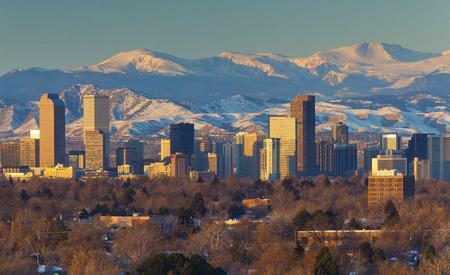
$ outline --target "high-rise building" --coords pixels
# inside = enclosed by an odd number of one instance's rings
[[[20,165],[20,143],[19,143],[15,141],[6,141],[0,143],[0,162],[2,167],[15,167]]]
[[[377,147],[370,147],[364,149],[364,161],[363,166],[364,172],[368,173],[372,171],[372,159],[377,157],[380,153],[380,149]]]
[[[170,139],[161,139],[160,142],[160,159],[163,160],[168,157],[170,157],[171,152],[170,147]]]
[[[194,124],[188,123],[179,123],[175,124],[170,124],[170,149],[171,155],[177,153],[181,153],[185,155],[189,158],[194,154],[194,134],[195,136],[194,128]]]
[[[280,140],[280,151],[279,176],[281,180],[287,177],[295,177],[296,175],[298,160],[297,156],[296,143],[298,125],[300,124],[296,123],[296,118],[281,116],[269,116],[269,138],[276,138]]]
[[[301,175],[316,175],[315,146],[315,96],[307,95],[298,95],[292,101],[290,107],[290,116],[296,119],[296,152],[297,150],[296,159],[296,166],[297,172]]]
[[[415,157],[417,157],[422,160],[427,158],[427,153],[428,145],[427,147],[428,135],[430,135],[431,134],[423,133],[414,133],[408,143],[408,148],[406,154],[407,159],[408,157],[408,162],[412,162]]]
[[[320,174],[327,175],[331,175],[333,170],[332,156],[333,152],[333,143],[329,141],[323,140],[316,142],[316,165],[318,168]]]
[[[357,149],[355,144],[333,144],[332,159],[332,174],[335,176],[348,177],[353,175],[357,169]]]
[[[260,160],[261,164],[260,178],[267,181],[268,180],[275,181],[280,179],[280,138],[267,138],[263,140],[263,147],[261,150],[261,156]]]
[[[110,103],[109,96],[105,95],[84,95],[83,98],[83,118],[84,140],[86,146],[86,133],[92,131],[101,131],[103,135],[103,144],[104,148],[102,150],[104,153],[104,168],[109,167],[109,160],[110,132]],[[90,148],[91,149],[96,151],[100,150],[96,148],[93,148],[91,143]],[[86,149],[86,155],[93,155]]]
[[[87,170],[100,171],[104,171],[107,167],[106,159],[107,161],[106,155],[105,136],[102,131],[96,130],[92,131],[85,131],[84,135],[85,151],[85,167]]]
[[[130,165],[131,167],[132,173],[137,174],[143,174],[143,168],[144,148],[143,143],[137,140],[128,140],[123,147],[118,147],[116,151],[116,166],[125,165]]]
[[[194,153],[195,159],[195,166],[194,166],[196,171],[204,171],[208,169],[208,153],[212,152],[212,144],[209,138],[205,137],[199,137],[195,139]]]
[[[65,164],[65,106],[63,101],[59,99],[57,94],[50,94],[46,93],[41,96],[39,103],[40,119],[40,167],[53,167],[59,164]]]
[[[398,134],[394,133],[390,133],[388,134],[382,134],[381,139],[381,149],[383,152],[390,151],[396,151],[401,150],[401,136]]]
[[[220,179],[224,179],[231,176],[233,173],[233,147],[231,143],[232,142],[217,142],[215,148],[215,153],[217,154],[218,162],[218,166],[217,177]]]
[[[188,177],[189,173],[187,156],[181,153],[176,153],[171,155],[170,172],[170,176],[175,177]]]
[[[259,176],[259,148],[258,137],[256,133],[250,133],[240,132],[235,135],[236,143],[236,175],[240,177],[249,177],[256,180]]]
[[[217,154],[215,153],[207,153],[208,165],[208,170],[212,172],[216,175],[218,174],[218,161]]]
[[[400,203],[409,198],[414,197],[415,193],[415,182],[413,176],[407,176],[397,172],[394,170],[385,170],[383,171],[379,171],[374,175],[370,175],[368,178],[368,207],[371,208],[379,207],[383,207],[388,200],[391,200],[397,203]]]
[[[426,180],[431,179],[430,168],[430,161],[426,159],[422,160],[417,157],[414,157],[413,162],[413,174],[416,181],[421,180]]]
[[[39,167],[39,139],[37,139],[29,137],[25,137],[20,139],[20,165],[22,166],[35,167]]]
[[[69,151],[68,158],[68,166],[77,169],[84,169],[85,167],[85,152],[81,150],[77,150],[75,151]]]
[[[343,122],[339,122],[339,123],[332,125],[332,140],[334,143],[341,144],[348,144],[349,142],[349,130],[347,125],[343,124]]]
[[[440,180],[444,180],[450,182],[450,135],[448,134],[446,135],[429,135],[427,142],[428,147],[427,150],[427,158],[430,162],[430,174],[431,178]]]
[[[378,155],[377,157],[372,159],[372,174],[375,175],[378,171],[389,170],[395,170],[400,173],[404,175],[408,175],[407,159],[398,155]]]

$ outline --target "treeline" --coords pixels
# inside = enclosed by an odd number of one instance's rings
[[[358,176],[331,181],[326,177],[320,176],[313,179],[289,179],[275,183],[232,178],[225,181],[210,183],[196,183],[170,178],[151,180],[122,181],[115,180],[86,182],[37,180],[33,182],[13,184],[6,180],[0,183],[0,239],[4,245],[0,247],[0,274],[33,274],[38,263],[61,266],[71,274],[113,274],[123,270],[145,274],[163,274],[170,272],[177,274],[243,274],[253,270],[256,274],[332,274],[348,272],[394,274],[395,272],[437,274],[449,269],[450,225],[450,184],[441,182],[418,182],[416,186],[416,199],[397,205],[390,203],[383,206],[381,213],[385,219],[380,228],[396,230],[397,234],[388,234],[374,243],[344,243],[336,249],[323,247],[323,245],[313,246],[308,251],[294,239],[296,230],[371,229],[360,221],[368,216],[366,179]],[[128,215],[135,212],[147,215],[174,215],[178,224],[188,229],[183,235],[167,232],[153,224],[118,230],[114,237],[111,249],[106,252],[102,238],[106,230],[94,222],[98,215]],[[271,199],[271,206],[264,211],[258,209],[251,213],[265,218],[258,222],[247,215],[251,212],[243,206],[241,199],[263,197]],[[402,259],[395,262],[388,260],[394,256],[402,255],[412,247],[420,248],[424,256],[418,269],[410,269]],[[218,222],[230,218],[240,218],[240,222],[231,229]],[[78,218],[90,218],[90,222],[78,222]],[[202,221],[198,225],[194,220]]]

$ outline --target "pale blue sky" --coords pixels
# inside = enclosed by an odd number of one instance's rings
[[[224,51],[253,52],[275,52],[292,56],[306,56],[316,51],[360,42],[373,41],[395,43],[411,49],[437,52],[450,49],[450,0],[357,0],[265,1],[259,0],[247,1],[243,0],[163,1],[88,0],[84,1],[54,0],[0,0],[0,74],[17,67],[67,68],[95,63],[120,51],[142,48],[166,52],[189,58],[212,56]]]

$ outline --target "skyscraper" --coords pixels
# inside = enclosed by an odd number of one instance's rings
[[[103,142],[104,162],[103,167],[109,167],[109,161],[110,127],[110,107],[109,96],[105,95],[84,95],[83,98],[83,113],[84,111],[83,119],[84,137],[85,147],[86,145],[86,133],[90,131],[100,131],[103,135]],[[93,155],[86,149],[86,160],[88,155]],[[90,147],[92,150],[99,151],[99,149],[93,148],[91,142]]]
[[[215,148],[215,152],[217,156],[217,162],[218,168],[217,175],[219,179],[224,179],[231,176],[233,173],[233,147],[231,143],[232,142],[217,142]]]
[[[185,154],[180,153],[176,153],[171,155],[171,161],[170,176],[175,177],[187,177],[189,172],[188,165],[188,161]]]
[[[194,152],[194,134],[195,136],[194,128],[194,124],[188,123],[179,123],[175,124],[170,124],[170,151],[172,155],[176,153],[181,153],[185,155],[189,158]]]
[[[430,134],[424,133],[414,133],[408,143],[408,148],[406,153],[407,159],[408,157],[408,162],[412,162],[415,157],[420,158],[418,159],[423,160],[427,158],[427,153],[428,145],[427,147],[428,135]]]
[[[332,167],[333,175],[336,176],[347,177],[353,175],[357,169],[357,149],[355,144],[333,144],[332,161]]]
[[[107,159],[106,155],[105,136],[102,131],[98,130],[92,131],[85,131],[84,135],[85,151],[85,168],[88,170],[98,171],[102,171],[106,169],[107,165],[106,161]]]
[[[170,139],[161,139],[160,142],[160,159],[163,160],[168,157],[170,157],[171,152],[170,147]]]
[[[20,165],[22,166],[35,167],[39,167],[39,139],[37,139],[29,137],[25,137],[20,139]]]
[[[436,179],[441,180],[450,181],[450,135],[429,135],[427,143],[428,147],[427,152],[427,158],[430,163],[430,177]]]
[[[236,175],[240,177],[249,177],[255,179],[259,178],[259,150],[258,137],[256,133],[238,132],[235,137],[236,141]]]
[[[130,165],[131,167],[132,173],[139,174],[143,174],[143,164],[144,148],[143,143],[137,140],[128,140],[123,147],[118,147],[116,151],[116,166],[125,165]]]
[[[0,163],[2,167],[15,167],[20,165],[20,145],[18,142],[14,141],[6,141],[0,143]]]
[[[199,137],[195,139],[194,153],[195,157],[195,170],[198,171],[204,171],[208,169],[208,153],[212,152],[212,145],[210,139],[206,137]]]
[[[73,151],[69,151],[68,156],[68,165],[76,169],[84,169],[85,167],[85,152],[80,150],[75,150]]]
[[[390,133],[388,134],[382,134],[381,139],[381,149],[383,152],[390,151],[396,151],[401,149],[401,136],[395,133]]]
[[[372,174],[374,175],[378,172],[376,171],[391,170],[395,170],[400,173],[404,175],[408,175],[407,159],[399,155],[378,155],[377,157],[372,159]]]
[[[318,170],[319,173],[323,175],[331,175],[332,173],[332,161],[333,147],[333,143],[329,141],[323,140],[316,142],[316,163]]]
[[[279,176],[281,180],[287,177],[296,177],[296,164],[298,159],[296,155],[296,137],[298,136],[296,131],[298,128],[298,122],[296,125],[296,119],[294,118],[282,116],[269,116],[269,138],[276,138],[280,139],[280,161]]]
[[[296,166],[297,172],[301,175],[312,175],[316,174],[315,147],[315,96],[307,95],[297,95],[292,101],[290,107],[290,116],[296,119],[296,147],[297,153]]]
[[[263,140],[263,147],[261,157],[261,174],[260,178],[263,180],[268,180],[275,181],[280,178],[280,139],[276,138],[268,138]]]
[[[41,96],[39,103],[40,117],[40,167],[52,167],[58,164],[65,164],[65,106],[63,101],[59,99],[57,94],[48,94],[46,93]]]
[[[349,133],[348,126],[344,124],[342,123],[344,122],[339,122],[339,123],[332,125],[332,140],[334,143],[341,144],[348,144],[349,142],[349,136],[348,138]]]
[[[212,172],[216,175],[218,174],[218,163],[217,154],[215,153],[207,153],[208,165],[208,170]]]

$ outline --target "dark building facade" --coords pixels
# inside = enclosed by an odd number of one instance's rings
[[[357,149],[355,144],[333,144],[332,163],[333,176],[347,177],[353,175],[357,169]]]
[[[330,142],[325,140],[321,140],[321,141],[316,142],[316,165],[318,169],[319,174],[327,175],[331,175],[332,173],[332,161],[333,147],[333,143]]]
[[[143,143],[137,140],[130,140],[122,147],[118,147],[116,151],[116,166],[123,165],[132,165],[132,172],[136,174],[143,174],[144,147]]]
[[[334,143],[341,144],[348,144],[349,142],[349,127],[341,122],[338,123],[333,125],[332,126],[332,140]]]
[[[296,143],[297,157],[296,165],[298,175],[314,175],[317,173],[315,156],[316,158],[315,145],[315,96],[307,95],[297,95],[292,101],[290,107],[290,116],[296,119],[296,126],[297,139]]]
[[[185,155],[190,156],[194,154],[194,138],[195,134],[194,129],[194,124],[188,123],[179,123],[175,124],[170,124],[170,150],[171,154],[180,153]]]
[[[415,156],[422,160],[427,158],[428,149],[428,135],[430,134],[424,133],[414,133],[408,143],[408,148],[406,152],[406,156],[408,160],[408,162],[412,162]]]

